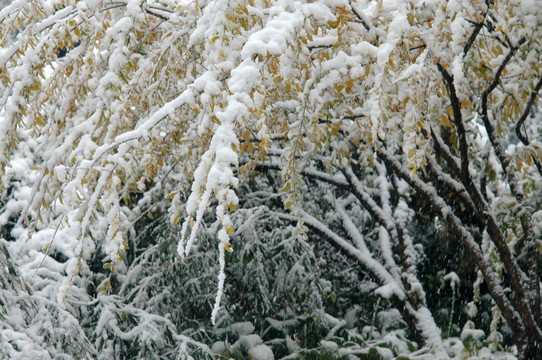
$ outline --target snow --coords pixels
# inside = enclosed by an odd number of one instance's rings
[[[381,263],[372,258],[371,254],[362,252],[353,246],[333,232],[328,229],[325,225],[312,216],[303,211],[301,211],[302,218],[306,225],[313,227],[327,235],[330,239],[347,253],[358,261],[369,273],[373,277],[382,284],[384,288],[382,292],[382,296],[390,296],[394,295],[403,300],[406,296],[402,287],[402,284],[397,282]]]
[[[482,339],[483,340],[485,336],[485,332],[483,330],[477,329],[464,328],[461,333],[461,340],[464,341],[469,340],[471,339],[475,341],[478,347],[481,347],[482,343]]]
[[[378,287],[375,291],[375,295],[376,294],[386,299],[391,299],[392,297],[396,292],[396,285],[391,283],[390,283],[383,286]]]
[[[449,357],[445,349],[442,339],[441,335],[441,331],[436,325],[433,319],[430,311],[426,307],[422,307],[415,312],[415,316],[417,320],[419,329],[426,340],[428,345],[439,359],[448,359]]]
[[[213,343],[211,347],[211,351],[215,354],[222,354],[227,348],[226,343],[223,341],[219,341],[214,343]]]
[[[240,349],[247,351],[256,347],[263,344],[263,339],[262,341],[261,337],[255,334],[251,334],[249,335],[244,335],[239,338],[231,347],[231,351],[234,352],[239,350]]]
[[[542,14],[533,0],[509,8],[495,6],[490,17],[496,28],[510,21],[510,28],[480,33],[484,45],[474,44],[480,51],[463,58],[463,46],[484,6],[456,1],[358,1],[352,4],[345,0],[253,2],[253,6],[237,1],[167,1],[147,4],[140,0],[128,0],[104,12],[96,0],[65,6],[61,0],[42,1],[46,14],[32,13],[38,20],[21,26],[0,52],[0,63],[5,65],[14,87],[3,89],[0,129],[19,141],[19,151],[1,139],[0,157],[7,167],[1,183],[10,189],[2,194],[0,225],[11,229],[9,247],[24,277],[40,299],[57,297],[71,312],[79,310],[69,299],[88,304],[94,295],[87,291],[95,273],[100,282],[108,271],[98,270],[101,260],[118,264],[117,280],[137,279],[144,271],[135,265],[127,276],[122,269],[126,233],[136,238],[134,226],[148,209],[169,211],[172,224],[183,218],[177,253],[181,259],[198,250],[202,226],[210,208],[214,211],[214,244],[219,268],[211,320],[216,321],[225,287],[227,252],[255,239],[238,237],[231,214],[238,205],[248,206],[237,198],[237,190],[244,180],[237,166],[251,162],[281,167],[283,176],[310,178],[320,183],[318,191],[328,190],[326,197],[313,195],[314,182],[304,182],[299,190],[308,207],[299,213],[301,219],[282,213],[281,221],[300,221],[321,234],[378,284],[363,280],[354,289],[387,299],[397,297],[408,304],[404,286],[419,296],[419,307],[406,309],[417,318],[420,332],[438,358],[445,358],[442,336],[424,302],[424,291],[415,271],[418,254],[412,245],[410,196],[425,195],[442,230],[449,225],[479,264],[495,298],[514,321],[520,318],[501,283],[500,268],[482,247],[435,186],[406,168],[400,154],[415,149],[414,166],[426,158],[437,179],[459,193],[458,203],[469,199],[456,174],[446,172],[441,160],[421,143],[417,127],[438,131],[439,123],[433,121],[447,100],[434,94],[421,105],[409,100],[405,110],[400,102],[417,98],[436,84],[434,62],[442,61],[453,76],[460,101],[473,90],[466,85],[473,61],[479,61],[502,34],[535,33]],[[493,94],[501,105],[506,92],[517,94],[532,85],[540,46],[534,41],[525,62],[523,48]],[[105,305],[97,329],[104,334],[110,331],[131,342],[140,330],[146,342],[156,329],[150,315],[137,312],[141,327],[126,330],[119,325],[120,301]],[[83,30],[81,46],[45,68],[44,90],[33,94],[30,88],[34,69],[44,62],[42,55],[55,57],[55,47],[74,22]],[[489,211],[532,205],[532,198],[515,204],[508,199],[507,172],[490,153],[490,168],[497,171],[496,180],[487,185]],[[230,328],[240,336],[237,346],[254,359],[273,359],[272,346],[255,334],[257,321],[233,323]],[[359,323],[358,311],[350,307],[344,319],[322,315],[328,336],[320,345],[334,353],[339,347],[331,339]],[[472,154],[471,173],[478,178],[478,148],[488,141],[484,126],[475,114],[467,119]],[[39,359],[41,351],[35,329],[23,334],[6,326],[0,335]],[[267,159],[291,158],[295,168],[288,173],[281,162],[258,159],[258,153],[242,152],[238,135],[265,142]],[[277,74],[296,81],[302,90],[289,95],[267,78],[269,61],[278,60]],[[31,131],[32,116],[25,116],[10,134],[19,107],[30,110],[37,105],[47,124]],[[32,7],[20,0],[0,12],[1,23],[8,24]],[[170,152],[159,159],[166,162],[150,180],[141,174],[163,145]],[[414,63],[404,58],[403,49],[413,38],[426,46]],[[527,189],[538,180],[535,168],[518,171],[518,184]],[[404,352],[400,331],[381,329],[378,335]],[[300,325],[300,319],[268,320],[270,327],[282,331]],[[340,127],[339,135],[323,136],[320,120],[329,115],[331,123]],[[352,13],[342,26],[332,29],[330,23],[355,6],[364,24]],[[355,80],[355,95],[333,89],[346,79]],[[144,11],[163,5],[162,12],[175,21],[155,19]],[[542,234],[542,211],[532,214],[535,236]],[[120,199],[133,191],[142,196],[134,208]],[[443,278],[455,289],[464,280],[452,271]],[[477,329],[465,329],[461,339],[484,339]],[[159,36],[150,47],[142,43],[136,31],[146,36],[151,33]],[[136,68],[124,82],[119,76],[129,60]],[[293,279],[305,266],[299,263],[282,272]],[[495,148],[501,155],[516,156],[518,148],[503,150],[506,140]],[[266,189],[249,195],[274,199],[281,195]],[[322,281],[312,294],[332,292],[331,283]],[[378,162],[381,154],[392,158],[390,172]],[[498,65],[507,54],[485,58],[487,64]],[[496,116],[494,138],[507,130]],[[15,307],[8,320],[21,324],[21,313]],[[278,90],[277,100],[268,105],[270,94],[253,91]],[[285,341],[292,353],[301,349],[288,335]],[[107,343],[102,357],[114,356],[114,345]],[[383,327],[397,313],[381,313]],[[157,280],[155,272],[136,286],[142,286]],[[223,352],[228,344],[218,341],[212,349]],[[494,322],[488,339],[499,340]],[[161,200],[162,193],[176,194],[171,202]],[[180,352],[186,350],[186,339],[178,336]],[[76,96],[83,81],[89,94]],[[143,292],[134,300],[142,305],[147,300]],[[335,264],[318,259],[316,268]],[[397,241],[406,253],[395,254]],[[136,241],[133,254],[144,252]],[[39,317],[45,316],[45,307],[38,305]],[[241,17],[249,26],[235,27]],[[346,111],[357,118],[341,120]],[[185,186],[192,185],[185,205]],[[99,302],[114,298],[101,294]],[[336,160],[339,150],[348,156]],[[71,76],[63,71],[73,64]],[[484,348],[478,356],[490,356]],[[378,348],[388,358],[389,350]],[[491,221],[502,220],[490,213]],[[516,81],[525,75],[530,81]],[[515,184],[514,173],[508,183]],[[329,59],[317,59],[324,53]],[[508,244],[518,244],[515,237]]]
[[[254,330],[255,329],[254,325],[250,322],[246,321],[247,322],[237,322],[233,324],[230,326],[237,334],[241,336],[243,335],[247,335],[251,334]]]
[[[459,276],[454,272],[451,272],[449,273],[443,277],[444,281],[450,281],[450,286],[454,289],[457,287],[455,286],[459,286],[460,282]]]
[[[260,344],[250,349],[248,352],[249,359],[254,360],[273,360],[275,359],[272,351],[271,348],[266,345],[262,344]]]
[[[334,353],[338,351],[339,347],[337,343],[331,341],[323,340],[320,343],[321,345],[326,351]]]
[[[118,144],[132,140],[138,139],[143,137],[145,133],[146,133],[166,117],[172,115],[176,109],[192,100],[193,96],[192,88],[189,88],[174,99],[167,103],[158,110],[153,113],[152,116],[144,121],[134,130],[125,132],[115,138],[115,143]]]

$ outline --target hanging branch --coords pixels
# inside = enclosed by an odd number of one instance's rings
[[[488,98],[491,92],[496,88],[500,81],[501,76],[506,66],[511,60],[521,45],[526,42],[526,38],[521,38],[518,42],[516,46],[512,47],[495,74],[493,82],[489,85],[483,93],[481,99],[481,116],[490,140],[495,150],[495,152],[508,179],[511,191],[519,204],[523,199],[523,195],[517,183],[516,171],[510,164],[510,160],[506,152],[497,132],[488,115]]]
[[[467,229],[466,230],[461,221],[453,212],[443,199],[438,195],[434,187],[424,182],[418,177],[403,167],[394,156],[384,149],[380,149],[377,154],[394,172],[398,176],[406,181],[411,186],[433,206],[439,214],[449,225],[454,232],[458,235],[460,240],[467,250],[475,260],[477,265],[481,270],[490,293],[502,312],[509,325],[518,339],[521,339],[525,335],[526,327],[523,319],[514,308],[505,294],[505,292],[498,278],[481,249]],[[528,326],[529,330],[533,329],[539,333],[537,326],[532,327],[532,321],[530,326]]]
[[[521,141],[525,145],[529,145],[528,133],[522,134],[521,128],[524,124],[524,123],[528,116],[535,102],[536,96],[537,98],[538,93],[542,87],[542,76],[538,81],[536,85],[534,90],[532,91],[528,101],[524,110],[521,116],[518,120],[516,124],[515,129],[516,134]]]

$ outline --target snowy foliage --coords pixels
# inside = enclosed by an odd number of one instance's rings
[[[0,290],[1,354],[14,359],[28,353],[37,358],[209,358],[217,356],[260,359],[285,358],[456,358],[492,356],[531,359],[542,357],[542,298],[540,287],[542,215],[542,131],[538,94],[542,84],[542,9],[536,1],[338,0],[120,0],[14,0],[0,10],[0,218],[2,286]]]

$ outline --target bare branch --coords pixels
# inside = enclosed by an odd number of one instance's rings
[[[367,31],[370,31],[370,27],[367,22],[355,8],[352,3],[351,0],[349,3],[353,13],[359,21]]]
[[[457,92],[455,88],[453,76],[449,74],[447,70],[439,63],[437,63],[437,68],[441,73],[448,88],[453,114],[453,119],[458,133],[460,154],[460,170],[462,182],[472,197],[476,190],[471,177],[469,167],[469,153],[465,127],[463,122],[461,110],[461,104],[457,95]],[[454,165],[455,161],[450,160],[450,165]],[[446,154],[443,146],[442,151]],[[438,147],[440,144],[435,141]],[[474,197],[473,201],[477,201]]]
[[[433,141],[433,147],[437,154],[443,157],[444,159],[452,169],[453,174],[459,178],[461,177],[461,172],[460,163],[458,159],[450,152],[448,147],[445,144],[443,140],[439,134],[431,126],[431,134]]]
[[[518,137],[524,145],[529,145],[528,134],[523,135],[521,131],[521,127],[522,127],[530,112],[533,106],[538,93],[542,87],[542,76],[536,85],[534,90],[532,91],[528,102],[520,118],[516,124],[515,131]]]
[[[482,167],[480,173],[481,173],[480,178],[480,190],[483,197],[486,202],[488,198],[487,195],[486,185],[487,186],[487,175],[489,161],[489,157],[491,152],[491,144],[488,142],[484,148],[481,161],[482,161]]]

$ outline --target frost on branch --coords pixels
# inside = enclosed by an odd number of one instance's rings
[[[0,178],[0,233],[29,287],[49,305],[58,299],[73,318],[91,316],[85,331],[98,355],[137,357],[148,349],[167,348],[161,356],[184,354],[190,341],[176,333],[189,327],[180,315],[171,321],[154,312],[171,313],[164,298],[176,304],[182,296],[214,300],[211,321],[221,329],[245,314],[246,303],[238,302],[219,312],[222,296],[235,297],[224,278],[231,260],[249,268],[231,272],[243,278],[243,290],[253,273],[263,297],[249,313],[279,310],[257,324],[271,327],[259,335],[282,334],[288,356],[305,356],[307,348],[320,348],[336,356],[368,354],[390,341],[385,356],[410,356],[414,349],[445,358],[459,346],[471,339],[475,347],[454,354],[472,355],[484,343],[478,343],[482,318],[491,318],[487,339],[492,351],[515,345],[522,360],[542,354],[534,344],[542,343],[540,284],[540,137],[538,93],[541,88],[541,9],[532,1],[470,1],[268,0],[129,1],[14,1],[0,11]],[[368,299],[389,314],[400,314],[403,329],[386,330],[363,320],[365,316],[387,319],[362,303]],[[453,283],[451,307],[435,300],[439,281]],[[463,304],[472,300],[468,322],[453,308],[456,294]],[[292,337],[301,327],[313,330],[318,343]],[[190,260],[208,270],[202,278],[189,271]],[[334,278],[348,268],[350,280]],[[248,349],[237,357],[266,353]],[[8,336],[29,339],[15,329]],[[202,282],[213,284],[195,295]],[[297,304],[313,304],[312,312]],[[501,336],[509,326],[514,335]],[[341,282],[354,284],[347,292]],[[448,259],[441,253],[453,247]],[[172,253],[187,260],[175,262]]]

